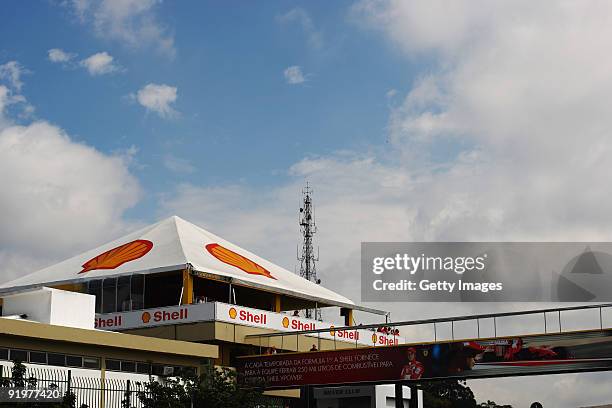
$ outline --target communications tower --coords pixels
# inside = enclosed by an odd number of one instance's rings
[[[318,254],[318,249],[315,257],[313,242],[313,236],[317,231],[315,220],[312,196],[313,191],[308,182],[302,192],[302,202],[299,211],[299,223],[300,229],[303,239],[301,251],[298,257],[300,264],[300,276],[316,284],[320,284],[321,280],[317,278],[316,263],[319,259]],[[321,320],[321,314],[320,309],[305,309],[305,317]]]

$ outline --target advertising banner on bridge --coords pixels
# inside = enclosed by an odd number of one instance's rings
[[[400,380],[417,380],[451,378],[477,378],[585,371],[612,370],[612,330],[600,330],[482,340],[449,342],[433,344],[410,345],[301,353],[292,353],[241,358],[239,370],[241,380],[247,383],[261,385],[271,388],[287,388],[305,385],[321,385],[369,382],[392,382]]]

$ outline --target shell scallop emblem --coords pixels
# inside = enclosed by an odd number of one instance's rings
[[[112,249],[101,254],[91,259],[82,265],[83,269],[79,274],[85,273],[92,270],[105,269],[115,269],[123,264],[140,258],[147,254],[153,248],[153,242],[146,240],[135,240]]]
[[[235,319],[237,317],[237,313],[236,309],[232,307],[233,308],[230,308],[228,313],[230,317],[230,318]]]
[[[285,316],[282,320],[282,325],[284,328],[288,328],[289,326],[289,319],[286,317]]]
[[[141,318],[144,324],[145,323],[149,323],[151,316],[149,312],[143,312]]]
[[[372,334],[372,341],[375,345],[376,343],[378,339],[377,340],[377,336],[376,334]]]
[[[267,269],[243,256],[216,243],[212,243],[205,246],[206,250],[213,256],[222,262],[238,268],[249,274],[259,275],[276,280]]]

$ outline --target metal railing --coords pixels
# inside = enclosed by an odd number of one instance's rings
[[[26,366],[25,371],[21,378],[26,388],[39,388],[58,389],[63,397],[70,393],[75,396],[74,408],[143,408],[144,404],[139,397],[142,393],[150,398],[145,382],[135,380],[79,376],[73,375],[73,370],[42,368]],[[258,406],[262,408],[282,408],[287,406],[285,398],[265,395],[259,395]],[[12,368],[5,365],[0,365],[0,383],[12,382]],[[194,405],[192,400],[192,408],[203,408],[203,405]],[[15,386],[14,382],[11,386]]]
[[[498,338],[498,319],[505,317],[516,317],[541,314],[543,318],[543,329],[537,334],[562,333],[564,329],[562,315],[570,311],[589,310],[598,310],[599,325],[590,329],[604,329],[603,310],[612,308],[612,303],[605,304],[593,304],[574,306],[526,310],[511,312],[504,312],[468,315],[446,317],[371,324],[365,324],[319,329],[302,330],[289,332],[262,333],[246,335],[245,338],[259,340],[259,347],[262,348],[261,339],[281,337],[281,342],[284,337],[296,336],[296,350],[299,350],[299,335],[310,335],[317,338],[320,345],[320,333],[333,333],[334,349],[336,345],[336,333],[340,332],[360,330],[374,330],[384,327],[396,328],[400,327],[429,325],[433,326],[433,342],[439,341],[438,332],[438,326],[442,323],[449,323],[451,333],[450,340],[468,339],[455,337],[455,322],[474,321],[476,326],[476,335],[468,338],[481,338],[481,322],[486,319],[491,319],[493,324],[493,334],[487,338]],[[556,315],[558,321],[554,328],[547,323],[547,317],[550,313]],[[359,344],[355,342],[355,349]]]
[[[75,397],[75,408],[139,408],[143,406],[138,397],[138,392],[144,391],[146,386],[142,383],[132,380],[79,376],[74,376],[72,370],[27,367],[23,378],[28,388],[41,388],[58,389],[63,396],[71,392]],[[0,379],[12,380],[11,368],[0,364]]]

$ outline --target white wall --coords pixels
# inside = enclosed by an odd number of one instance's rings
[[[56,325],[89,329],[94,329],[95,317],[95,296],[81,293],[52,289],[51,306],[51,324]]]
[[[49,290],[40,289],[12,295],[5,296],[2,311],[3,316],[27,314],[27,319],[43,323],[50,324],[51,318],[50,314],[51,306],[51,296],[52,292]]]
[[[95,320],[95,296],[91,295],[55,289],[49,288],[41,288],[25,292],[4,296],[3,316],[27,314],[27,320],[36,321],[42,323],[88,329],[93,329]]]
[[[385,384],[381,385],[375,385],[375,401],[376,399],[375,408],[395,408],[395,384]],[[411,396],[411,392],[410,387],[404,386],[402,388],[403,406],[407,408],[409,407],[409,403]]]

